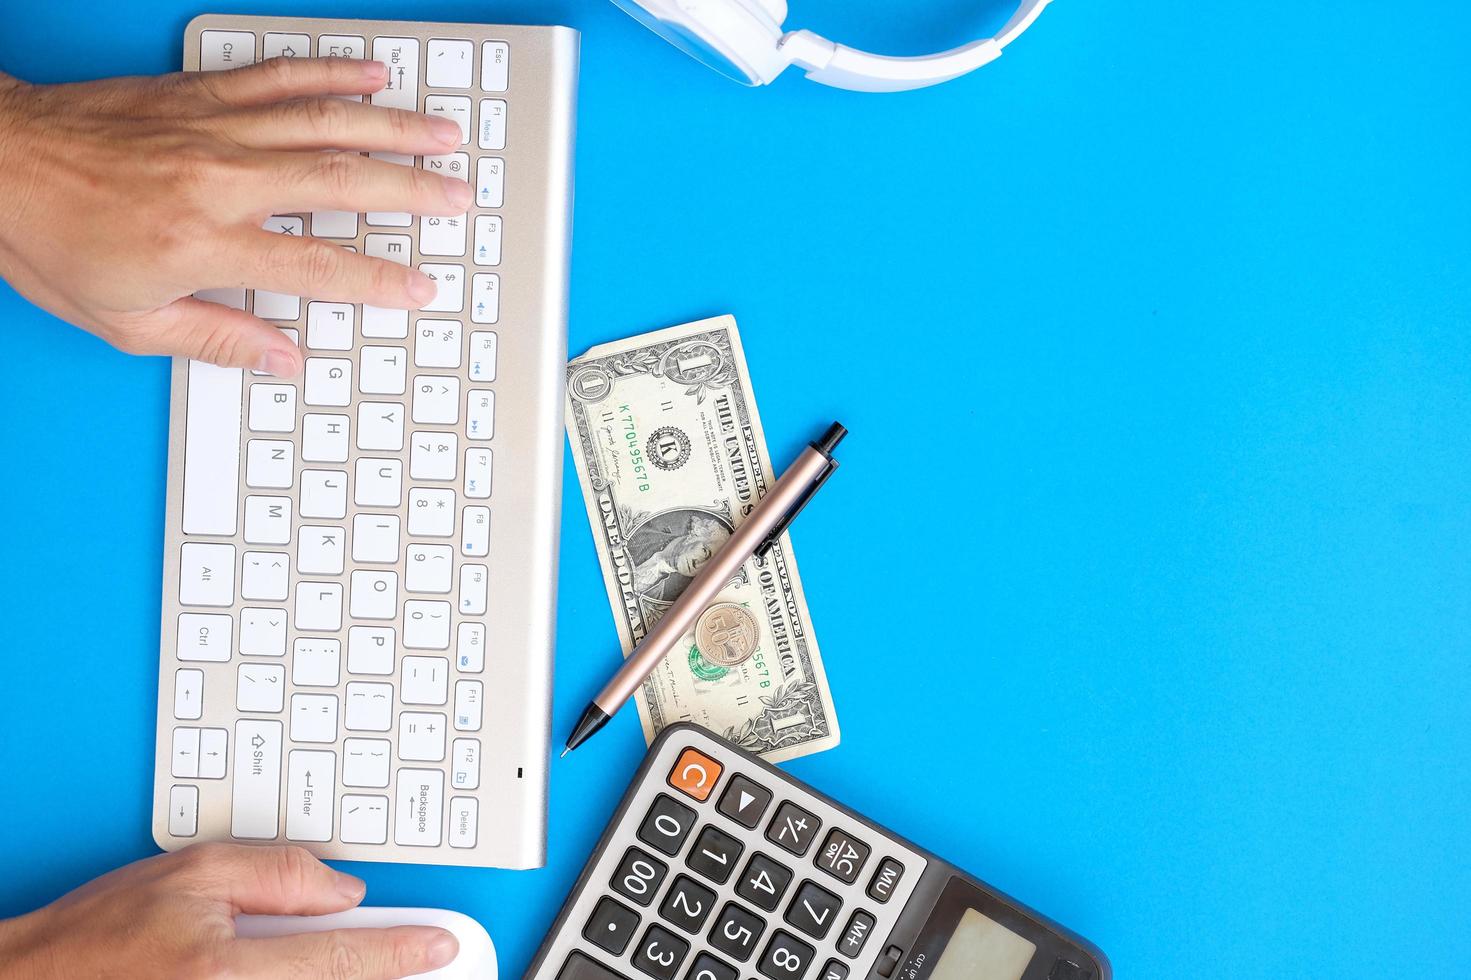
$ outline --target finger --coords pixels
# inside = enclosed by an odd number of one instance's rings
[[[414,155],[447,153],[459,147],[464,135],[458,123],[447,118],[323,97],[313,97],[250,107],[218,117],[217,123],[228,136],[243,145],[260,149],[283,150],[307,149],[376,150]]]
[[[345,929],[272,938],[235,940],[230,953],[231,976],[246,980],[273,980],[280,977],[330,977],[334,980],[391,980],[432,971],[453,962],[459,947],[452,933],[435,927],[401,926],[383,929]]]
[[[120,346],[133,353],[181,355],[219,365],[264,371],[282,377],[293,377],[302,370],[302,356],[296,344],[278,328],[242,311],[190,297],[181,299],[129,323],[126,328],[127,341]]]
[[[269,193],[270,210],[279,213],[332,209],[359,212],[407,212],[412,214],[449,215],[463,214],[473,203],[473,193],[467,181],[428,172],[421,168],[368,158],[352,152],[301,153],[261,153],[252,165],[258,169],[261,178],[252,184],[262,189],[251,194]]]
[[[418,309],[432,300],[438,292],[434,282],[418,270],[387,260],[364,256],[322,241],[273,234],[262,231],[251,233],[248,245],[240,251],[249,256],[245,273],[251,287],[322,300],[361,303],[396,309]]]
[[[175,873],[201,894],[228,902],[234,914],[320,915],[343,911],[359,904],[367,888],[361,880],[329,868],[303,848],[294,846],[253,846],[211,843],[194,845],[172,856],[177,864]]]
[[[382,89],[387,80],[387,67],[381,62],[338,57],[308,59],[277,57],[246,67],[225,71],[196,73],[190,77],[223,104],[235,106],[252,106],[308,96],[337,95],[369,95]]]

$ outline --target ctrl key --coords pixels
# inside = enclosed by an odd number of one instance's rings
[[[186,785],[175,785],[170,788],[168,823],[169,835],[176,837],[194,837],[197,833],[197,824],[199,792],[197,787]]]
[[[557,980],[628,980],[624,976],[604,966],[578,951],[573,951],[557,975]]]

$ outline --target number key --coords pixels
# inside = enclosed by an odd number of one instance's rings
[[[795,855],[802,856],[808,851],[820,827],[821,823],[818,818],[790,802],[784,802],[778,809],[766,833],[767,838]]]
[[[638,914],[610,897],[604,897],[599,902],[583,931],[584,938],[616,957],[622,954],[631,940],[639,922]]]
[[[782,896],[792,881],[793,872],[783,865],[760,853],[756,853],[752,857],[736,887],[736,894],[768,912],[775,911]]]
[[[782,930],[776,930],[758,965],[758,972],[772,980],[793,980],[804,975],[814,958],[815,952],[814,948]]]
[[[639,905],[648,907],[667,873],[667,865],[637,848],[629,848],[614,874],[610,884],[614,889]]]
[[[708,937],[711,944],[719,951],[743,963],[749,959],[766,924],[761,918],[733,903],[728,903],[715,923]]]
[[[732,967],[707,953],[701,953],[696,958],[685,980],[737,980],[738,972]]]
[[[847,884],[853,884],[871,852],[869,847],[841,830],[835,829],[829,833],[823,846],[816,859],[817,866],[830,873]]]
[[[718,884],[724,884],[732,874],[735,864],[743,849],[743,845],[736,839],[712,826],[707,826],[702,830],[686,860],[686,864],[693,870]]]
[[[681,874],[675,880],[660,910],[661,916],[687,932],[698,933],[713,909],[716,898],[715,893]]]
[[[673,980],[680,965],[690,950],[688,943],[657,925],[651,925],[645,934],[633,957],[633,966],[658,980]]]
[[[637,835],[643,842],[669,856],[676,855],[697,819],[695,812],[667,795],[659,794],[640,827]]]
[[[817,939],[823,939],[831,929],[841,906],[841,899],[811,881],[806,881],[797,892],[786,913],[786,921],[807,934]]]

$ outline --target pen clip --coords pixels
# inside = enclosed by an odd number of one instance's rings
[[[816,493],[838,468],[839,464],[837,460],[829,458],[826,466],[770,532],[754,552],[754,556],[759,559],[764,557],[787,530],[798,515],[810,501]]]

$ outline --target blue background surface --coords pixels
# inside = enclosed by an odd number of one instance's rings
[[[739,317],[774,458],[783,462],[831,416],[852,427],[841,473],[793,535],[845,734],[840,749],[792,763],[789,770],[1093,938],[1125,977],[1397,976],[1422,961],[1454,973],[1470,961],[1471,570],[1471,179],[1471,7],[1442,1],[1395,13],[1380,2],[1187,4],[1153,9],[1061,0],[996,65],[951,86],[901,97],[847,96],[791,78],[751,92],[698,68],[604,2],[271,0],[225,4],[238,12],[567,23],[584,31],[570,349],[727,310]],[[12,353],[3,398],[0,726],[0,914],[16,914],[154,848],[149,835],[168,365],[123,357],[0,289],[0,321]],[[554,767],[549,867],[531,873],[356,865],[375,904],[447,905],[488,924],[509,977],[523,970],[644,749],[631,710],[590,746]],[[38,82],[167,70],[178,64],[188,2],[5,2],[0,68]],[[564,732],[617,655],[609,613],[570,463],[565,484],[555,732]],[[1005,19],[1000,0],[798,0],[791,24],[902,54],[957,44]]]

